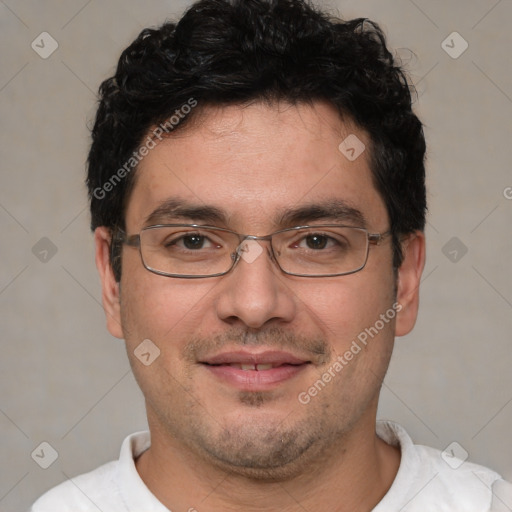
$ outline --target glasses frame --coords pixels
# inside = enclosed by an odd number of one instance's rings
[[[362,227],[339,224],[320,224],[296,226],[279,230],[270,234],[261,236],[241,234],[229,229],[216,226],[208,225],[180,223],[174,224],[157,224],[144,227],[138,234],[129,235],[122,229],[118,228],[113,238],[117,242],[133,247],[138,247],[142,263],[145,269],[157,275],[168,277],[188,279],[194,279],[214,277],[218,277],[229,274],[241,259],[242,254],[241,245],[247,240],[264,241],[268,241],[270,246],[270,257],[278,267],[284,274],[300,277],[314,278],[335,277],[353,274],[362,270],[366,265],[368,260],[370,245],[378,245],[388,236],[392,234],[391,230],[380,233],[370,233],[367,229]],[[168,227],[185,227],[214,230],[234,234],[239,238],[239,243],[234,253],[231,253],[232,263],[229,269],[220,273],[204,275],[193,275],[173,274],[157,270],[147,265],[142,254],[141,233],[148,230]],[[303,274],[288,272],[282,268],[276,255],[272,243],[273,236],[286,232],[295,231],[307,228],[330,228],[328,227],[347,228],[358,230],[365,233],[367,242],[366,247],[366,252],[364,261],[360,267],[352,271],[340,273],[315,275]]]

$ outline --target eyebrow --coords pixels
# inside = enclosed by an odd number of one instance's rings
[[[160,204],[145,220],[145,225],[162,224],[171,220],[192,220],[194,223],[199,222],[211,224],[221,224],[226,225],[227,221],[226,216],[222,210],[216,207],[207,205],[196,205],[177,198],[169,198]]]
[[[357,227],[366,227],[367,224],[366,219],[362,212],[345,201],[340,199],[331,199],[318,203],[314,203],[303,205],[293,209],[288,209],[283,212],[279,220],[279,224],[289,227],[299,225],[306,224],[310,222],[319,220],[354,224]]]
[[[366,227],[366,219],[362,212],[345,201],[340,199],[330,199],[299,206],[291,209],[283,208],[278,213],[275,224],[278,228],[304,225],[312,221],[320,221],[352,224],[358,227]],[[170,221],[177,221],[181,220],[196,223],[204,223],[212,225],[229,226],[229,219],[223,210],[212,205],[197,205],[178,198],[169,198],[163,202],[146,218],[144,223],[146,226],[158,224],[164,224]]]

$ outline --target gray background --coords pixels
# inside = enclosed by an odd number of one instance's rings
[[[2,445],[0,464],[0,510],[22,511],[42,492],[61,481],[117,457],[123,436],[146,427],[142,398],[129,369],[123,343],[107,334],[100,298],[100,286],[93,260],[93,246],[83,180],[88,143],[88,126],[95,112],[95,92],[101,80],[111,75],[120,52],[144,28],[180,15],[188,1],[98,0],[48,1],[0,0],[0,117],[2,124],[0,211],[1,246],[0,285],[2,340],[0,363],[0,426]],[[383,389],[380,416],[400,421],[416,441],[443,449],[456,440],[469,454],[470,460],[493,467],[512,481],[512,336],[512,198],[511,156],[512,74],[510,69],[512,6],[511,0],[403,0],[333,1],[322,5],[339,8],[344,17],[366,16],[380,22],[408,67],[419,94],[417,110],[424,122],[429,146],[428,175],[430,210],[428,229],[428,258],[422,286],[420,316],[414,333],[397,341],[394,358]],[[45,471],[30,456],[43,440],[58,452],[58,459]],[[46,30],[60,45],[48,59],[41,58],[30,46]],[[454,60],[441,44],[455,30],[470,44],[467,50]],[[453,53],[462,48],[460,39],[447,39]]]

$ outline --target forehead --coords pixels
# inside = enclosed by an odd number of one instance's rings
[[[343,120],[331,106],[323,103],[291,105],[287,104],[266,105],[258,103],[248,106],[231,106],[204,109],[187,127],[160,142],[141,160],[126,212],[126,225],[129,233],[150,223],[165,222],[174,206],[193,212],[215,210],[217,223],[229,224],[230,228],[253,233],[257,230],[279,229],[284,221],[291,218],[289,212],[325,205],[339,212],[352,212],[351,223],[365,224],[374,229],[387,228],[387,216],[384,204],[374,187],[369,166],[369,137],[349,120]],[[201,221],[191,214],[190,221]]]

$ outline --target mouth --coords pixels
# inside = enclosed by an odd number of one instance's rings
[[[269,351],[259,352],[237,351],[239,352],[226,352],[209,357],[200,363],[214,378],[243,391],[257,391],[270,390],[302,373],[311,363],[311,361],[286,352]]]
[[[228,365],[232,368],[236,368],[240,369],[244,371],[264,371],[283,366],[288,363],[280,364],[257,364],[249,363],[251,364],[235,363],[231,363]],[[220,365],[214,365],[217,366],[222,366]]]

